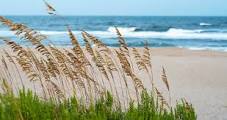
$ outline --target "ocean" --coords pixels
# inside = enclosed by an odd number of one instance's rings
[[[67,34],[66,24],[70,25],[73,30],[79,41],[82,45],[84,44],[82,38],[81,33],[80,35],[82,29],[96,36],[105,43],[109,46],[113,46],[114,47],[118,46],[117,36],[115,32],[114,26],[117,26],[124,36],[127,42],[129,47],[140,47],[144,46],[144,41],[148,42],[149,46],[154,47],[174,47],[185,48],[193,50],[205,50],[205,49],[221,51],[227,51],[227,17],[152,17],[146,16],[142,17],[128,16],[126,17],[120,16],[65,16],[61,17],[57,16],[4,16],[18,23],[22,23],[36,30],[40,31],[40,33],[47,35],[48,39],[43,41],[44,44],[49,44],[50,42],[57,46],[70,46],[70,40]],[[1,24],[0,25],[0,36],[8,37],[20,44],[25,45],[30,45],[27,41],[21,40],[14,36],[12,32],[8,28]],[[3,45],[3,41],[0,41],[0,44]]]

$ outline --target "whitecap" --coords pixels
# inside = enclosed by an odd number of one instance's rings
[[[200,23],[200,26],[209,26],[213,24],[207,23]]]
[[[204,29],[193,29],[195,30],[183,29],[171,28],[167,31],[162,32],[154,31],[135,31],[135,27],[134,30],[129,30],[127,29],[122,32],[122,29],[119,29],[121,33],[122,33],[124,37],[133,38],[146,38],[165,39],[170,39],[168,40],[175,39],[194,39],[213,40],[227,40],[227,33],[223,32],[216,31],[212,32],[206,32],[206,30]],[[96,36],[100,38],[115,38],[117,37],[116,32],[114,32],[109,30],[107,31],[87,31],[87,32]],[[66,31],[40,31],[42,34],[50,36],[66,36],[68,32]],[[0,31],[0,36],[10,37],[12,36],[16,36],[10,31]],[[73,31],[74,34],[76,34],[76,36],[80,36],[81,38],[81,31]]]
[[[136,31],[137,28],[135,27],[117,27],[119,31],[123,33],[132,32]],[[115,27],[109,27],[107,30],[107,31],[116,33],[116,31]]]
[[[211,50],[223,52],[227,52],[227,48],[225,47],[184,47],[190,50]]]

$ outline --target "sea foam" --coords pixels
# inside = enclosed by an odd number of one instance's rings
[[[117,27],[119,31],[124,32],[132,32],[136,31],[137,28],[135,27]],[[115,27],[109,27],[107,31],[116,33],[116,31]]]
[[[209,26],[213,24],[207,23],[200,23],[200,26]]]
[[[167,31],[162,32],[154,31],[136,31],[136,28],[119,28],[119,30],[125,38],[147,38],[166,39],[194,39],[213,40],[227,40],[227,33],[225,32],[219,32],[222,30],[218,30],[210,32],[208,31],[210,30],[202,29],[193,29],[195,30],[183,29],[171,28]],[[116,32],[114,27],[110,27],[105,31],[86,31],[100,38],[115,38],[117,37]],[[52,36],[67,35],[67,31],[38,31],[41,33],[45,35]],[[0,35],[2,36],[11,37],[9,36],[14,36],[13,32],[9,31],[0,31]],[[77,35],[77,36],[81,36],[81,31],[73,31],[73,33]]]

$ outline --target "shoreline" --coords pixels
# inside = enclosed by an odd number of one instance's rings
[[[227,58],[227,51],[216,50],[206,49],[200,49],[202,50],[196,49],[195,50],[188,48],[172,47],[148,47],[153,51],[154,51],[155,54],[152,55],[158,55],[158,54],[170,56],[185,56],[190,55],[195,56],[193,55],[200,56],[226,56]],[[55,47],[60,48],[72,48],[72,45],[64,46],[54,45]],[[3,49],[8,49],[6,45],[7,44],[0,44],[0,50]],[[132,48],[137,48],[141,49],[144,47],[128,47],[129,49]],[[114,47],[108,46],[108,47],[114,49],[119,47]],[[27,46],[21,45],[24,47],[29,47],[31,46]],[[84,46],[81,47],[84,48]]]

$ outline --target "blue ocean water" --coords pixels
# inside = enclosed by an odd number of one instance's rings
[[[150,47],[176,47],[192,49],[196,50],[199,49],[207,49],[223,51],[227,51],[227,17],[147,17],[136,17],[110,16],[106,17],[102,16],[66,16],[62,17],[56,16],[4,16],[18,23],[23,23],[34,29],[39,31],[43,34],[48,35],[48,40],[43,41],[46,45],[50,41],[54,44],[60,46],[70,46],[70,40],[67,34],[66,29],[66,24],[70,25],[81,44],[84,44],[81,35],[81,30],[84,30],[96,36],[105,43],[110,46],[118,46],[117,38],[115,31],[114,26],[117,26],[124,36],[129,46],[139,47],[144,45],[144,40],[148,41]],[[13,33],[8,30],[8,28],[0,24],[0,36],[8,37],[12,39],[21,44],[28,45],[30,44],[24,40],[20,40],[13,35]],[[0,40],[0,44],[4,44],[1,42]]]

